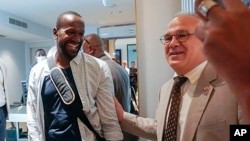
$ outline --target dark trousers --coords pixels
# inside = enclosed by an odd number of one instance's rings
[[[5,141],[5,136],[6,132],[5,134],[6,128],[6,120],[7,112],[6,105],[5,105],[1,107],[0,108],[0,141]]]
[[[125,141],[138,141],[139,139],[139,137],[125,132],[123,132],[124,139],[122,140]]]

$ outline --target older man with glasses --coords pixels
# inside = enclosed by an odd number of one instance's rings
[[[163,36],[160,39],[165,48],[165,56],[168,63],[175,72],[173,79],[169,80],[161,87],[159,95],[159,101],[155,120],[141,117],[137,117],[128,113],[124,112],[118,102],[116,100],[116,106],[119,120],[123,130],[147,138],[160,141],[205,141],[209,140],[216,141],[220,141],[229,140],[229,136],[230,132],[229,128],[230,124],[239,124],[241,120],[241,115],[238,103],[232,92],[228,88],[227,84],[217,74],[206,58],[201,49],[202,43],[194,34],[196,28],[204,23],[199,18],[194,15],[184,14],[178,14],[169,24],[167,30]]]

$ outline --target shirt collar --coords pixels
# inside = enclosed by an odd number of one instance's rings
[[[199,78],[201,74],[207,63],[207,61],[205,61],[203,62],[190,71],[183,76],[187,77],[191,84],[194,84]],[[175,72],[174,77],[178,75],[176,74]]]

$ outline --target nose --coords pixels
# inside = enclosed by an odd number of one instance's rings
[[[75,34],[72,39],[76,42],[81,42],[83,40],[83,36],[78,34]]]
[[[178,44],[179,46],[179,42],[176,36],[173,36],[172,39],[168,45],[170,48],[173,47],[177,46]]]

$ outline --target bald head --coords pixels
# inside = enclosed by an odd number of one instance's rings
[[[93,46],[97,48],[103,49],[104,51],[104,43],[102,38],[98,35],[93,33],[94,34],[89,34],[84,37],[84,39],[85,39]]]
[[[66,17],[70,19],[71,19],[73,18],[68,16],[71,15],[72,15],[80,18],[82,23],[84,23],[83,19],[82,21],[82,16],[76,12],[72,11],[67,11],[65,12],[64,12],[58,16],[56,24],[56,28],[58,28],[58,29],[62,27],[63,25],[64,27],[64,21],[63,21]]]
[[[169,29],[170,28],[176,25],[181,25],[185,27],[186,29],[186,27],[190,28],[191,32],[192,31],[196,30],[194,29],[201,25],[203,25],[203,21],[197,16],[192,14],[178,14],[174,19],[173,17],[173,21],[172,19],[170,23],[169,23],[167,28]]]
[[[104,54],[105,50],[105,48],[104,50],[105,46],[102,38],[97,34],[96,34],[92,33],[94,34],[89,34],[84,37],[84,41],[85,40],[83,44],[83,48],[84,52],[93,56],[98,57]]]

